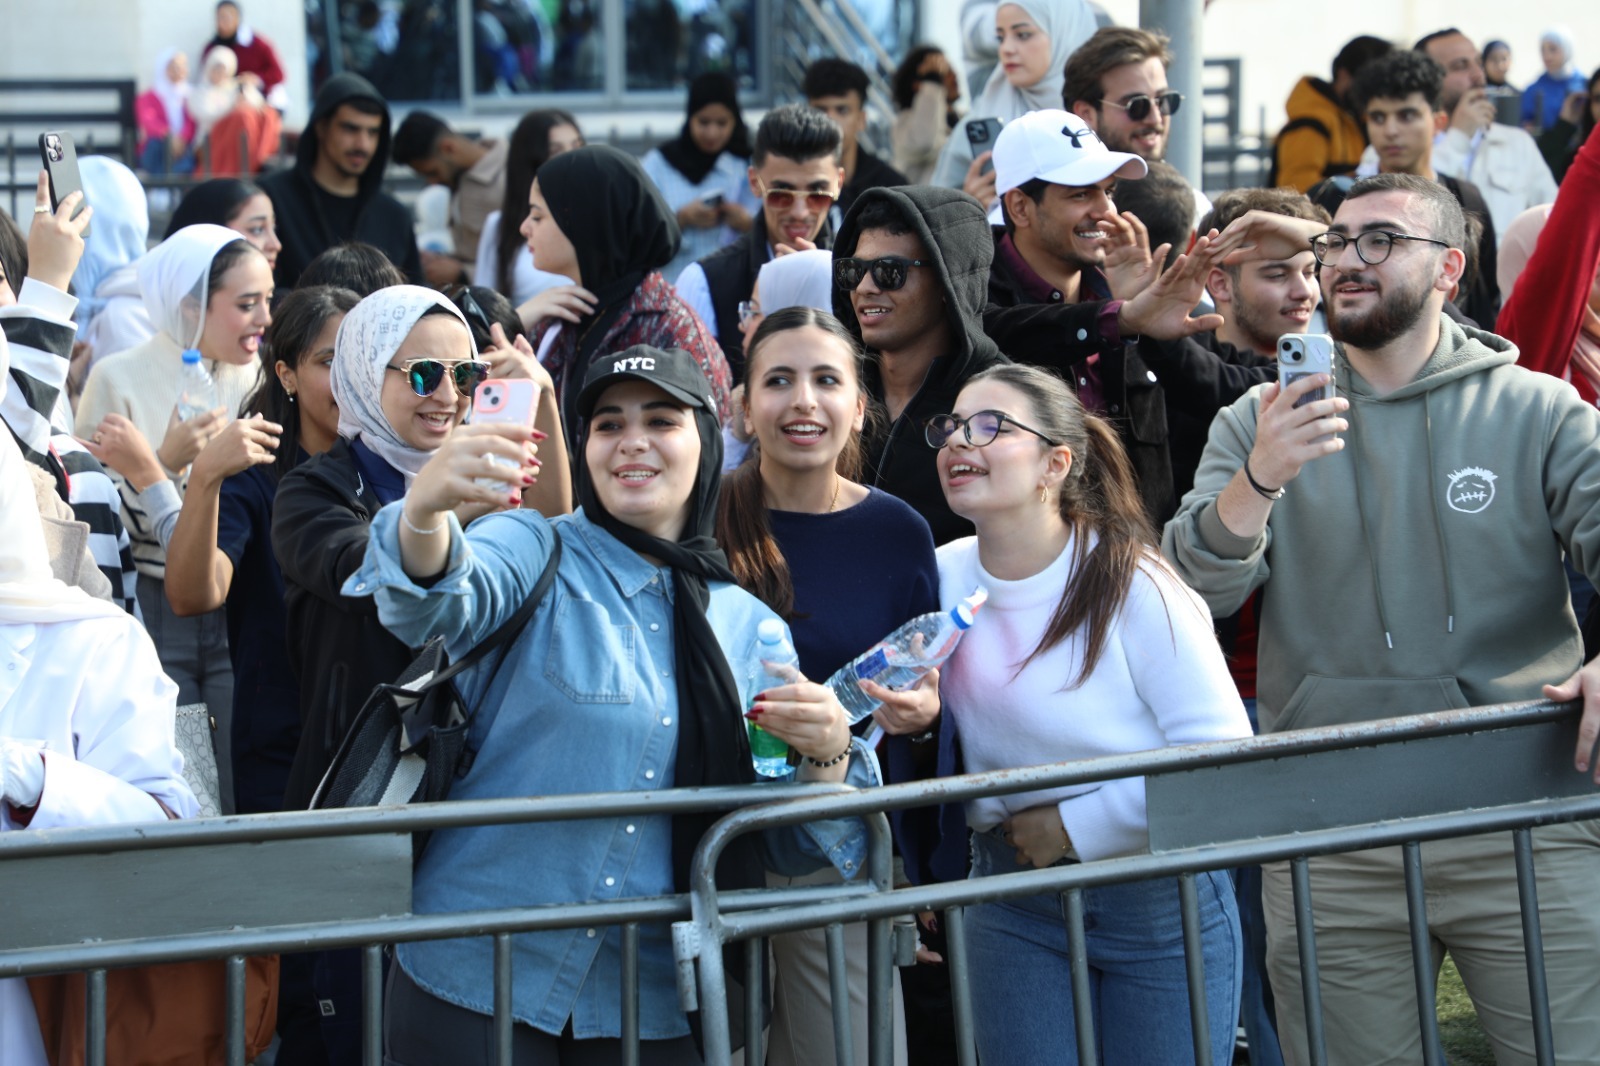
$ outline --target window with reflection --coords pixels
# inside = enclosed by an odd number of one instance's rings
[[[472,0],[306,0],[308,58],[313,92],[335,73],[354,72],[368,79],[385,99],[392,102],[450,101],[460,99],[460,67],[457,25],[457,3]]]
[[[570,92],[599,92],[605,88],[605,47],[601,0],[473,0],[473,90],[477,95],[508,96]]]
[[[630,90],[680,89],[700,73],[718,71],[730,74],[742,90],[756,87],[756,12],[754,0],[626,0],[626,88]]]

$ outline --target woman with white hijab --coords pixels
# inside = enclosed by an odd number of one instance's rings
[[[80,159],[80,172],[86,200],[98,207],[99,222],[85,239],[85,252],[72,278],[73,291],[78,295],[78,340],[88,346],[88,364],[81,373],[105,356],[146,343],[157,331],[139,290],[137,263],[147,252],[149,233],[149,208],[145,190],[132,170],[108,156],[95,155]]]
[[[146,343],[103,359],[91,369],[76,411],[76,435],[91,442],[101,460],[117,470],[138,578],[138,597],[143,616],[169,675],[178,683],[182,704],[205,702],[218,720],[218,759],[224,806],[232,806],[227,714],[232,704],[232,676],[226,641],[226,620],[221,610],[186,619],[173,613],[164,591],[166,552],[155,522],[184,491],[188,468],[203,446],[224,427],[260,379],[260,343],[271,317],[272,275],[264,255],[236,232],[217,225],[185,227],[140,260],[136,271],[145,303],[158,332]],[[177,415],[183,349],[196,348],[216,387],[217,407],[182,422]],[[158,468],[134,471],[118,461],[120,439],[136,433],[157,446]]]
[[[1064,66],[1069,56],[1097,30],[1093,11],[1084,0],[1008,0],[995,10],[995,31],[999,54],[998,62],[967,116],[969,120],[996,118],[1004,124],[1030,111],[1060,107]],[[963,124],[952,133],[935,168],[930,184],[964,189],[989,207],[995,200],[992,172],[979,176]]]
[[[194,168],[190,148],[195,137],[196,123],[187,106],[192,89],[188,81],[189,67],[187,56],[179,48],[168,46],[159,53],[155,63],[151,87],[135,99],[134,110],[140,133],[137,158],[141,169],[150,174],[186,173]]]
[[[173,741],[177,687],[164,676],[150,640],[136,621],[121,609],[53,578],[26,462],[10,433],[0,433],[0,654],[9,668],[0,672],[0,833],[84,825],[163,821],[167,816],[192,817],[199,807],[181,775],[182,761]],[[47,1066],[47,1059],[25,979],[0,979],[0,1061],[9,1066]],[[0,334],[0,396],[9,383],[9,358],[4,336]]]

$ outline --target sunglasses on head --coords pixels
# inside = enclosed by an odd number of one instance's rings
[[[480,333],[486,338],[490,336],[491,324],[489,317],[473,295],[470,286],[463,284],[458,284],[445,290],[444,294],[462,314],[476,335]]]
[[[778,188],[769,189],[758,176],[755,180],[760,187],[766,204],[776,210],[782,211],[790,209],[798,196],[803,196],[808,209],[814,213],[822,213],[830,210],[838,196],[837,192],[822,190],[798,190]]]
[[[431,359],[417,359],[407,361],[401,366],[388,365],[386,369],[404,374],[414,393],[420,397],[431,396],[442,384],[447,372],[452,375],[457,392],[464,396],[471,397],[478,386],[488,379],[492,371],[490,364],[483,361],[469,360],[452,363]]]
[[[1143,121],[1149,117],[1153,106],[1158,107],[1162,115],[1169,116],[1177,113],[1184,98],[1182,94],[1176,91],[1169,91],[1153,97],[1145,94],[1132,95],[1122,102],[1105,99],[1100,102],[1125,110],[1131,120],[1136,122]]]
[[[853,291],[869,273],[877,287],[883,291],[893,291],[902,288],[906,282],[909,268],[929,266],[928,261],[897,256],[888,256],[875,259],[850,258],[836,259],[833,264],[835,286],[846,291]]]

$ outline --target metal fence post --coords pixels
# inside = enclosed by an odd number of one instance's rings
[[[1555,1061],[1548,986],[1545,968],[1531,832],[1527,827],[1513,830],[1513,844],[1528,977],[1536,1063],[1540,1066],[1554,1066]]]
[[[1444,1066],[1437,1021],[1436,980],[1426,909],[1426,901],[1420,847],[1420,842],[1410,841],[1402,844],[1402,851],[1411,945],[1423,1055],[1425,1066]]]
[[[1087,942],[1084,915],[1083,888],[1072,888],[1062,894],[1063,914],[1067,933],[1076,1039],[1080,1064],[1091,1066],[1098,1061],[1091,987],[1087,958]]]

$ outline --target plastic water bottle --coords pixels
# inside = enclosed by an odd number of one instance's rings
[[[183,352],[179,381],[180,385],[177,407],[180,421],[186,421],[215,409],[219,403],[216,387],[212,377],[203,365],[200,350],[191,348]]]
[[[964,633],[973,623],[975,613],[987,598],[987,591],[980,587],[948,611],[931,612],[909,620],[884,639],[838,670],[826,683],[848,713],[853,724],[872,714],[881,704],[861,688],[860,681],[869,680],[892,690],[908,689],[930,670],[939,666],[952,654]]]
[[[798,668],[798,655],[789,640],[784,624],[776,619],[765,619],[758,624],[758,664],[752,671],[751,694],[761,692],[775,684],[789,684]],[[786,776],[789,772],[787,743],[763,729],[753,722],[749,722],[749,740],[755,769],[758,775],[771,778]]]

